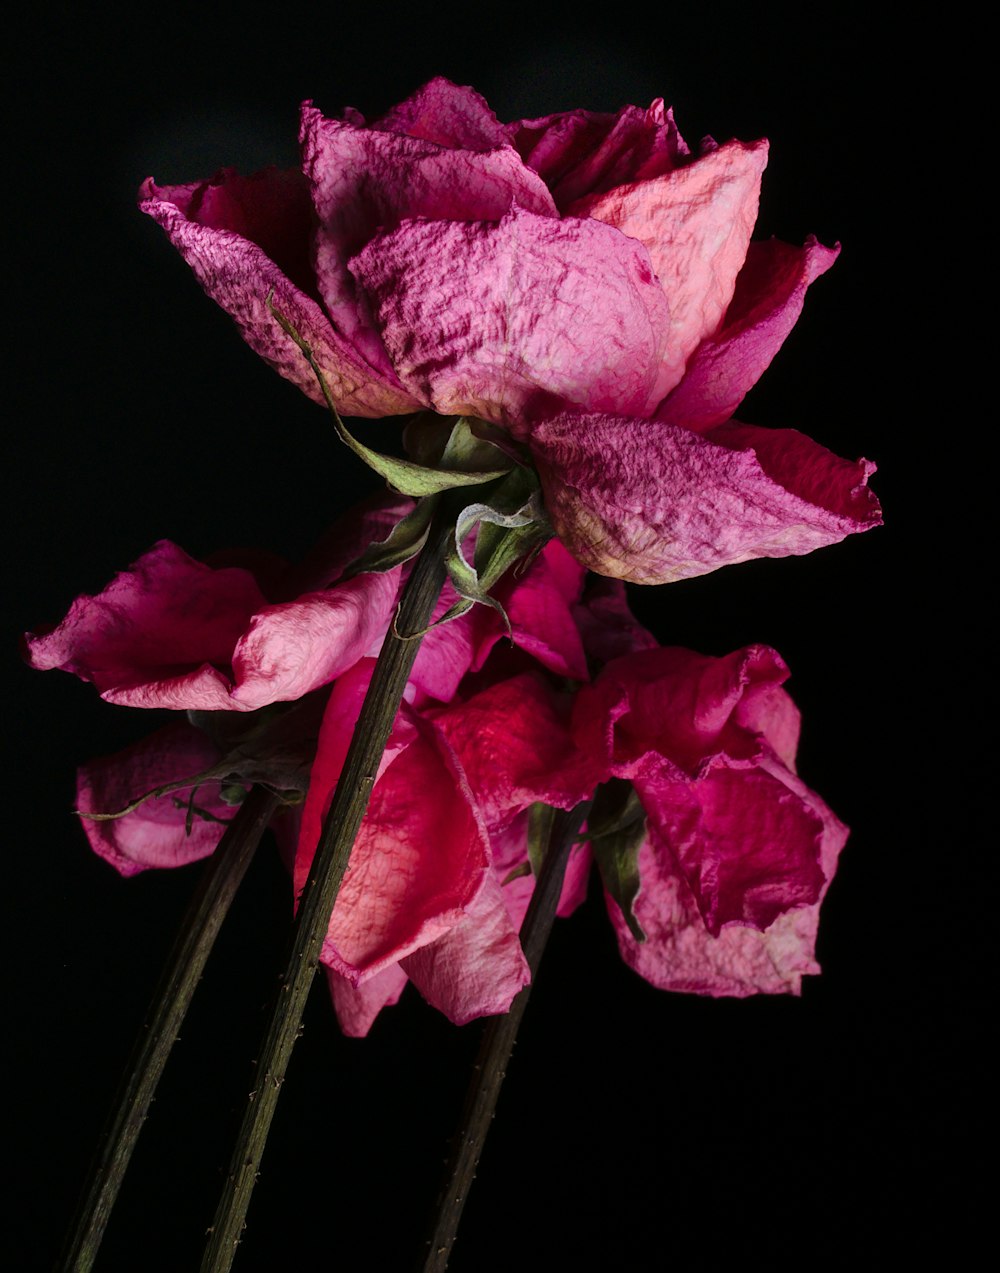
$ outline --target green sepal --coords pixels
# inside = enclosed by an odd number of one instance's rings
[[[532,869],[529,861],[526,861],[511,869],[501,882],[501,887],[505,886],[517,879],[532,874]]]
[[[487,470],[465,471],[458,469],[440,469],[385,455],[366,446],[351,435],[339,414],[324,374],[315,360],[311,347],[300,335],[291,323],[272,304],[273,289],[267,298],[268,308],[280,326],[299,348],[316,377],[340,438],[363,462],[385,479],[391,488],[403,494],[419,498],[459,487],[476,486],[503,476],[510,471],[512,461]],[[484,445],[469,432],[468,436],[477,449]]]
[[[633,786],[623,779],[612,779],[598,788],[584,838],[589,840],[606,890],[619,906],[632,936],[640,943],[647,938],[634,913],[633,905],[641,886],[638,867],[638,855],[647,833],[646,816]]]
[[[536,802],[530,806],[527,812],[527,846],[528,858],[532,872],[536,878],[539,876],[550,841],[552,829],[557,812],[555,808],[541,802]]]
[[[367,572],[383,573],[409,560],[421,551],[428,537],[430,525],[440,497],[433,495],[419,500],[411,511],[393,527],[386,539],[369,545],[363,554],[348,566],[341,577],[345,579]]]

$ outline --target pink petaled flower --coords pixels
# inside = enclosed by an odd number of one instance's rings
[[[234,564],[212,565],[196,561],[171,542],[161,541],[96,596],[79,596],[59,626],[26,636],[28,660],[36,669],[65,669],[94,684],[104,699],[128,706],[249,712],[277,702],[293,701],[331,682],[367,655],[376,655],[396,608],[405,568],[342,577],[346,568],[374,541],[383,539],[413,504],[405,499],[383,499],[347,513],[304,565],[293,568],[261,553],[228,553]],[[496,593],[507,608],[514,641],[559,675],[586,677],[583,646],[570,609],[582,586],[583,572],[558,543],[552,542],[523,576],[505,581]],[[479,668],[504,630],[494,610],[479,606],[472,614],[432,630],[423,642],[412,679],[412,693],[448,701],[466,670]],[[457,598],[447,586],[434,613],[440,617]]]
[[[765,142],[707,142],[692,156],[661,100],[606,116],[581,110],[503,125],[476,92],[437,78],[369,127],[355,110],[331,120],[306,103],[301,120],[302,172],[267,171],[246,178],[226,169],[211,180],[176,186],[143,185],[140,205],[161,224],[208,292],[235,318],[246,340],[277,370],[319,401],[311,370],[268,309],[267,296],[310,344],[343,414],[370,417],[429,410],[476,416],[502,426],[528,445],[542,480],[547,511],[556,531],[580,561],[603,574],[644,582],[667,582],[754,557],[804,553],[880,523],[878,504],[865,484],[873,465],[843,461],[794,430],[765,430],[732,421],[733,412],[772,359],[798,317],[808,287],[838,255],[810,238],[802,248],[774,241],[751,243],[767,149]]]

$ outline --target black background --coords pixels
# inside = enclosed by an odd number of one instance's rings
[[[983,789],[988,778],[982,634],[965,609],[986,516],[945,461],[961,451],[965,420],[933,387],[955,333],[925,294],[950,208],[934,202],[931,174],[944,159],[928,59],[943,59],[939,32],[914,55],[872,13],[778,6],[609,7],[599,17],[557,7],[281,6],[115,8],[54,5],[26,13],[9,68],[13,99],[7,236],[8,398],[14,453],[5,478],[10,582],[4,666],[13,684],[7,715],[8,1046],[14,1068],[2,1091],[16,1124],[7,1159],[21,1185],[6,1232],[15,1270],[50,1266],[125,1056],[199,868],[123,881],[89,853],[71,814],[74,765],[148,733],[150,715],[107,705],[75,678],[33,673],[17,663],[17,631],[59,619],[76,593],[96,590],[161,536],[200,556],[228,544],[255,544],[294,556],[374,480],[334,439],[321,412],[254,358],[133,199],[141,178],[183,182],[231,165],[294,164],[298,102],[310,96],[329,114],[351,103],[373,117],[438,72],[479,89],[503,119],[667,98],[686,138],[771,137],[758,235],[843,242],[842,259],[810,292],[802,321],[739,414],[755,424],[799,427],[840,454],[875,458],[887,526],[805,558],[754,562],[633,598],[661,640],[718,654],[760,640],[784,653],[805,721],[800,771],[854,830],[825,907],[818,951],[825,970],[796,1000],[711,1001],[657,993],[621,965],[599,896],[556,930],[531,1004],[452,1264],[454,1271],[663,1269],[736,1260],[751,1267],[948,1250],[954,1267],[983,1197],[968,1159],[979,1132],[987,939]],[[409,991],[363,1042],[342,1040],[319,987],[283,1095],[237,1268],[408,1269],[414,1257],[479,1030],[454,1028]],[[260,854],[223,933],[138,1149],[97,1269],[152,1272],[196,1269],[287,934],[289,883],[270,846]]]

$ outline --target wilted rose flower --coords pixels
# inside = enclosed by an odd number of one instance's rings
[[[832,265],[837,253],[811,239],[801,248],[773,241],[751,244],[767,143],[707,142],[692,156],[662,101],[608,115],[577,111],[503,125],[476,92],[437,78],[370,127],[355,110],[329,120],[307,102],[301,115],[302,170],[241,176],[227,169],[210,180],[175,186],[143,185],[141,206],[161,224],[208,292],[234,317],[248,343],[283,375],[320,401],[313,373],[267,307],[268,296],[311,346],[342,414],[373,417],[418,411],[472,415],[502,426],[528,445],[541,477],[549,519],[577,558],[600,573],[642,582],[666,582],[753,557],[803,553],[879,523],[878,504],[865,484],[872,465],[843,461],[794,430],[768,430],[731,422],[732,413],[771,360],[798,317],[808,285]]]
[[[253,711],[273,703],[292,701],[328,684],[368,654],[376,655],[394,614],[407,567],[343,577],[346,568],[373,542],[385,538],[413,503],[399,498],[374,501],[349,512],[303,564],[293,567],[265,553],[232,551],[210,564],[197,561],[169,541],[161,541],[96,596],[78,596],[61,624],[26,636],[27,657],[35,669],[63,669],[93,683],[106,701],[133,706],[209,711]],[[514,641],[560,675],[586,676],[583,647],[570,610],[582,587],[583,571],[554,540],[522,575],[506,579],[496,593],[506,608]],[[460,619],[432,629],[424,639],[411,678],[411,693],[447,701],[465,672],[480,666],[505,629],[493,609],[481,607]],[[458,598],[447,585],[434,612],[439,618]]]

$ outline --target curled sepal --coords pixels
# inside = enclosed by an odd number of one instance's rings
[[[635,915],[633,905],[641,886],[638,867],[639,851],[646,838],[647,826],[646,814],[631,783],[621,779],[613,778],[598,788],[584,838],[589,841],[607,893],[615,900],[632,935],[638,942],[646,941],[646,936]]]
[[[510,470],[511,462],[507,461],[488,470],[439,469],[381,454],[366,446],[351,435],[339,414],[326,378],[314,356],[311,346],[303,339],[288,319],[272,306],[272,293],[268,293],[267,304],[276,321],[299,348],[317,379],[332,417],[338,436],[360,459],[387,481],[391,488],[402,494],[418,498],[458,487],[479,485],[505,475]]]
[[[418,554],[426,543],[431,522],[439,502],[439,496],[433,495],[419,500],[409,514],[396,523],[385,539],[371,544],[360,557],[348,565],[341,578],[347,579],[361,573],[384,573],[409,560]]]
[[[504,430],[468,416],[443,416],[430,412],[423,412],[414,417],[403,430],[404,448],[412,461],[427,468],[478,474],[483,482],[508,471],[515,465],[530,463],[530,457],[525,447],[516,447]]]
[[[537,477],[530,469],[516,468],[490,491],[488,502],[469,504],[459,514],[446,554],[446,565],[453,586],[463,600],[451,608],[441,621],[445,621],[466,612],[475,603],[487,604],[498,611],[511,635],[510,621],[500,602],[489,594],[489,590],[515,562],[531,556],[540,549],[552,534],[543,509]],[[473,529],[478,526],[474,563],[468,561],[462,551],[462,545]]]
[[[226,787],[232,796],[234,783],[228,780],[232,777],[231,771],[224,762],[219,762],[206,769],[148,790],[134,797],[124,806],[119,809],[110,811],[92,811],[76,809],[77,815],[90,821],[110,821],[122,818],[136,811],[148,800],[160,798],[181,790],[190,790],[190,797],[186,800],[175,800],[175,805],[180,808],[187,808],[186,834],[190,835],[194,815],[201,816],[202,810],[193,803],[198,787],[209,781],[227,779]]]

